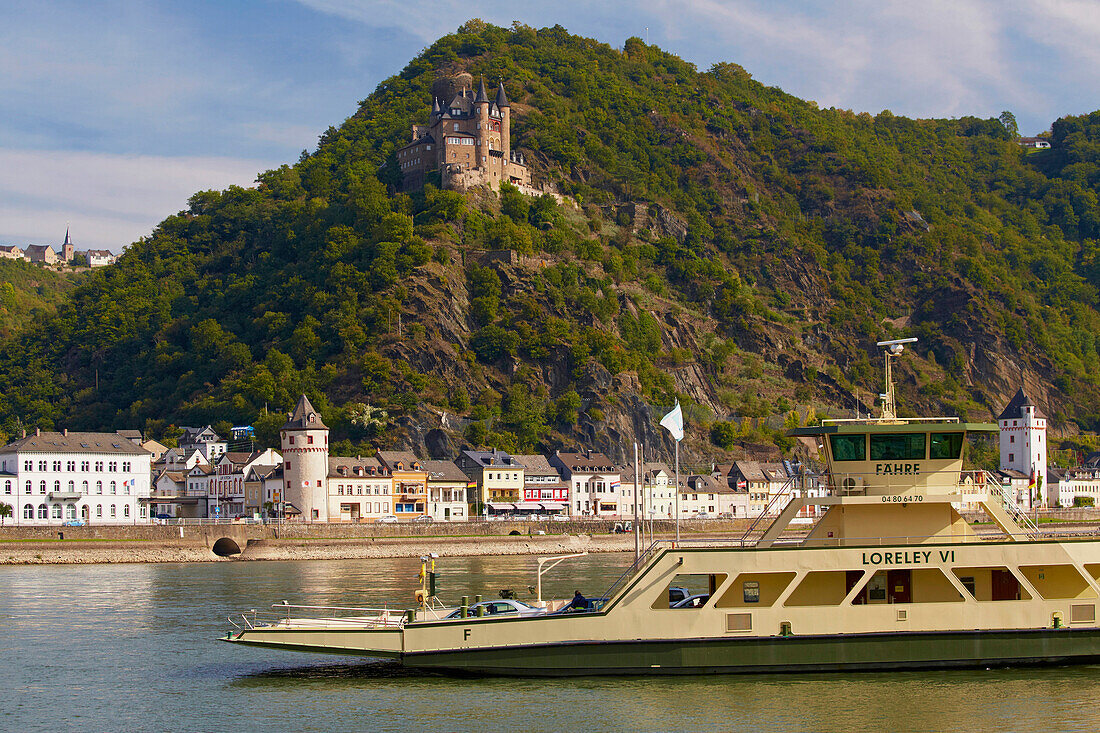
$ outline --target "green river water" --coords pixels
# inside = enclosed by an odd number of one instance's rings
[[[0,567],[0,731],[633,731],[1092,731],[1100,729],[1100,667],[881,674],[661,677],[551,679],[465,678],[405,673],[388,664],[349,658],[244,648],[215,641],[227,630],[226,614],[283,600],[308,605],[366,605],[411,599],[419,563],[415,560],[390,560],[16,567]],[[440,596],[453,601],[467,591],[494,597],[500,588],[514,588],[523,596],[534,581],[535,557],[447,558],[439,562]],[[543,580],[546,596],[567,597],[577,588],[590,595],[600,595],[631,558],[613,553],[566,561]]]

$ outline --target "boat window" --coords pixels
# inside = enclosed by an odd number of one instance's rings
[[[961,456],[961,452],[963,443],[963,433],[960,432],[956,433],[932,433],[930,437],[930,459],[957,459]]]
[[[925,433],[915,433],[909,434],[903,433],[901,434],[890,434],[872,435],[870,441],[870,457],[871,461],[884,460],[921,460],[925,458]]]
[[[866,435],[862,434],[855,435],[831,435],[830,438],[833,457],[834,461],[866,461]]]
[[[846,576],[848,571],[842,570],[834,571],[812,571],[807,574],[784,603],[785,606],[837,606],[843,601],[849,589],[846,583]]]
[[[868,579],[865,585],[853,599],[853,605],[867,605],[913,603],[937,603],[962,601],[963,597],[939,568],[905,568],[903,569],[878,570]]]
[[[727,579],[727,574],[678,574],[655,600],[652,605],[653,609],[686,608],[701,608]]]
[[[750,606],[767,607],[773,605],[794,579],[796,572],[759,573],[741,573],[715,604],[715,608],[726,608]]]
[[[953,568],[953,572],[959,579],[967,591],[978,601],[999,601],[1030,600],[1031,596],[1019,583],[1015,575],[1005,566],[998,567],[959,567]]]
[[[1020,570],[1026,579],[1038,592],[1042,598],[1049,600],[1060,599],[1095,598],[1097,594],[1072,564],[1032,566],[1021,566]]]

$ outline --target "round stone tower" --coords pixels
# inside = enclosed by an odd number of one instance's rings
[[[284,480],[285,502],[291,504],[301,512],[301,520],[327,522],[327,484],[329,449],[328,444],[329,430],[322,420],[320,414],[303,393],[280,433]]]

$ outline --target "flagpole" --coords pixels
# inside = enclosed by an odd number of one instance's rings
[[[679,478],[679,440],[675,440],[675,502],[676,524],[676,541],[678,545],[680,541],[680,516],[679,499],[680,495]]]
[[[635,440],[633,445],[634,449],[634,472],[633,511],[633,526],[635,557],[636,563],[640,555],[640,541],[638,519],[638,497],[639,491],[638,452],[638,442]]]

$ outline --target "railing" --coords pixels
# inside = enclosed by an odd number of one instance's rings
[[[1000,499],[1003,508],[1016,523],[1023,529],[1030,539],[1040,538],[1043,534],[1035,523],[1004,491],[1002,487],[995,477],[985,471],[985,479],[988,492]]]
[[[408,611],[398,609],[295,605],[284,602],[271,605],[272,612],[255,609],[227,617],[230,624],[240,631],[279,627],[290,627],[302,622],[313,622],[322,621],[328,626],[369,628],[376,629],[383,628],[400,629],[405,625]],[[300,612],[296,616],[293,611]]]
[[[743,544],[757,529],[758,525],[770,518],[773,519],[779,516],[793,497],[789,495],[794,487],[796,482],[796,477],[791,477],[771,498],[768,504],[762,512],[756,517],[745,532],[740,538]],[[783,497],[787,497],[787,501],[782,505],[784,506],[773,513],[772,510]]]

